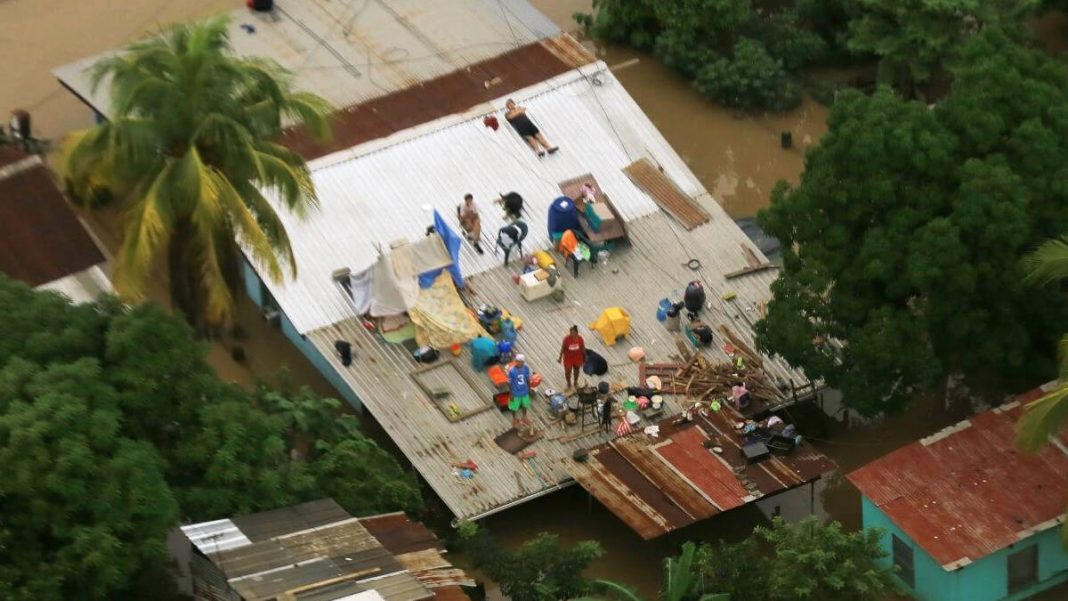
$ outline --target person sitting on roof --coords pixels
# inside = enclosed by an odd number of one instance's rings
[[[744,382],[739,380],[735,382],[732,388],[732,401],[736,408],[741,409],[747,408],[752,400]]]
[[[526,108],[518,105],[510,98],[506,103],[506,109],[505,118],[513,128],[528,144],[538,157],[543,157],[547,153],[552,154],[559,150],[557,146],[552,146],[527,114]]]
[[[469,193],[464,196],[464,202],[457,206],[457,214],[461,228],[464,232],[466,237],[478,254],[485,254],[480,245],[481,237],[481,227],[480,216],[477,209],[474,204],[472,194]]]

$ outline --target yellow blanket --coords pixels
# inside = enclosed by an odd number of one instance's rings
[[[430,288],[420,289],[418,302],[408,313],[416,328],[416,340],[419,345],[427,345],[442,349],[448,348],[453,344],[462,344],[485,333],[463,303],[448,272],[444,270]]]

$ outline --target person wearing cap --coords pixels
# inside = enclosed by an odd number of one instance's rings
[[[572,392],[578,384],[579,374],[585,360],[586,351],[583,338],[579,334],[578,325],[572,325],[567,336],[563,340],[558,360],[564,367],[566,383],[566,392]]]
[[[527,412],[531,405],[530,393],[531,373],[525,362],[525,356],[518,353],[515,357],[515,364],[508,372],[508,378],[511,397],[508,404],[509,409],[513,414],[513,426],[518,429],[520,423],[529,423]],[[522,411],[522,418],[518,415]]]

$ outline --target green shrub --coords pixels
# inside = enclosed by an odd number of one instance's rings
[[[708,64],[713,60],[714,55],[706,40],[699,39],[692,31],[670,30],[663,31],[657,36],[654,49],[654,54],[663,61],[665,65],[680,72],[690,79],[694,78],[699,70]]]
[[[796,107],[801,101],[800,86],[786,73],[782,60],[775,58],[759,42],[742,37],[736,44],[731,59],[721,58],[709,64],[698,71],[694,85],[701,94],[729,106],[747,109],[768,109],[781,111]]]
[[[609,41],[626,43],[635,48],[648,51],[652,49],[659,26],[651,2],[644,0],[593,0],[594,15],[577,13],[573,17],[577,23],[585,28],[594,38]]]

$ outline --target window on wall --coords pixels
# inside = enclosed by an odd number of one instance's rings
[[[892,535],[892,556],[894,565],[897,567],[897,576],[903,580],[910,588],[915,588],[914,566],[913,559],[913,551],[912,547],[896,535]]]
[[[1033,545],[1009,555],[1007,560],[1008,582],[1008,593],[1012,594],[1027,589],[1038,582],[1038,545]]]

